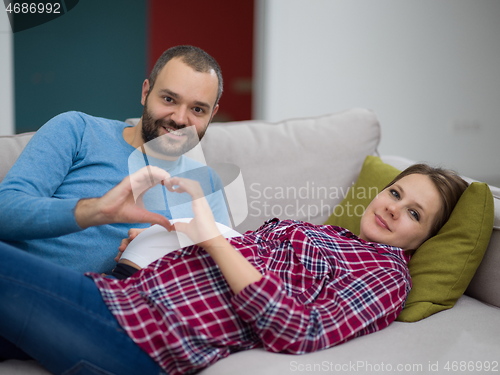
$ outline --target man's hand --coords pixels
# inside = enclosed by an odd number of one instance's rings
[[[118,248],[118,253],[116,257],[114,258],[115,262],[119,262],[120,259],[123,253],[134,238],[135,239],[140,233],[149,228],[130,228],[128,232],[128,237],[123,239],[122,240],[120,245]]]
[[[103,196],[99,198],[83,199],[78,202],[75,208],[75,219],[80,227],[85,228],[92,226],[115,223],[145,223],[158,224],[164,226],[167,230],[171,230],[172,226],[167,218],[159,214],[153,213],[144,208],[142,200],[144,193],[152,187],[170,178],[169,174],[161,168],[151,166],[147,166],[127,177]]]

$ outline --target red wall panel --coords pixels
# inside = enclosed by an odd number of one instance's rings
[[[182,1],[160,0],[149,0],[148,19],[148,65],[151,70],[154,63],[164,50],[175,45],[188,44],[200,47],[216,58],[222,69],[224,80],[224,92],[220,102],[220,109],[215,121],[231,121],[251,119],[252,101],[253,51],[254,21],[254,0],[196,0]]]

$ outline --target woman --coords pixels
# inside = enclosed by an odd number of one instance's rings
[[[166,179],[163,183],[171,191],[190,193],[193,198],[194,219],[187,223],[166,224],[167,229],[185,233],[199,246],[190,246],[168,254],[123,281],[96,274],[80,275],[9,248],[0,250],[0,257],[4,270],[0,272],[0,295],[2,299],[0,336],[15,344],[56,374],[83,367],[88,371],[106,371],[117,374],[156,373],[180,374],[198,371],[234,352],[259,347],[272,351],[297,354],[323,349],[384,328],[394,320],[402,309],[411,285],[407,264],[410,251],[416,249],[443,225],[467,184],[453,173],[419,164],[404,171],[369,204],[361,220],[361,234],[357,236],[342,228],[289,221],[270,220],[257,230],[229,240],[221,237],[205,199],[195,182],[178,178]],[[160,170],[148,171],[162,180]]]

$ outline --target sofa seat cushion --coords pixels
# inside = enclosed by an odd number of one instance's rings
[[[456,307],[452,309],[412,324],[395,322],[383,330],[364,336],[325,350],[298,356],[266,352],[262,348],[233,354],[201,372],[201,375],[240,375],[331,374],[450,374],[455,373],[466,374],[495,373],[499,370],[500,336],[500,309],[483,304],[465,295],[457,303]]]
[[[467,371],[459,371],[460,374],[496,373],[499,369],[500,335],[500,309],[483,304],[472,298],[465,296],[459,300],[454,308],[413,324],[395,322],[385,329],[328,349],[303,355],[290,355],[268,352],[263,349],[254,349],[233,354],[200,372],[201,375],[282,375],[305,374],[391,374],[441,374],[454,373],[465,366]],[[5,362],[0,362],[0,375],[20,374],[27,375],[46,375],[50,374],[34,361],[25,362],[10,360]]]

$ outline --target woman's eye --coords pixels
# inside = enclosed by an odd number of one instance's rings
[[[399,193],[394,189],[390,189],[390,194],[394,196],[395,198],[399,199],[400,197]]]
[[[420,221],[420,217],[418,212],[414,210],[409,209],[411,210],[409,210],[410,215],[414,217],[416,219],[414,220]]]

